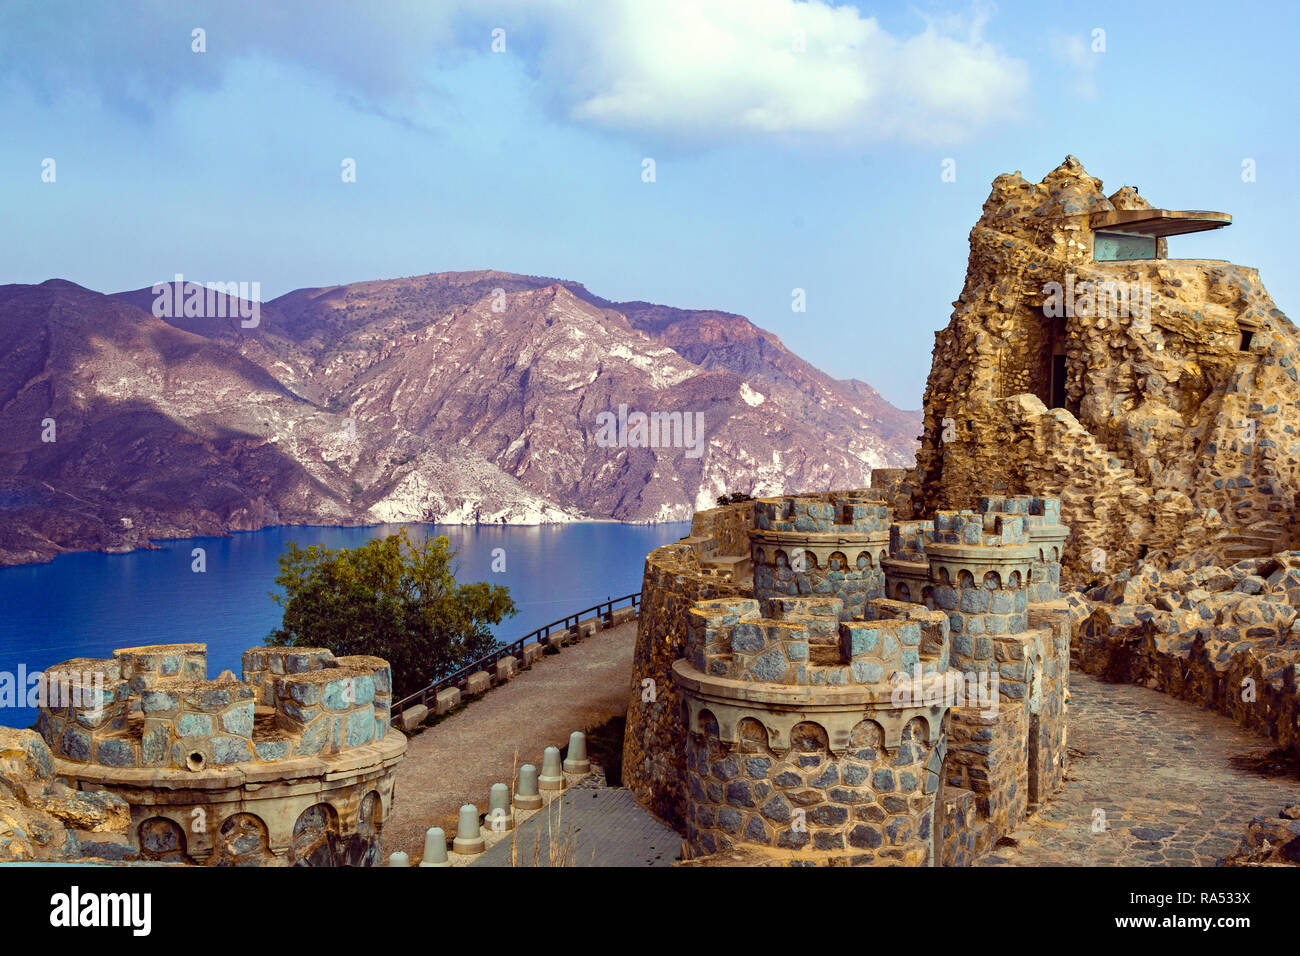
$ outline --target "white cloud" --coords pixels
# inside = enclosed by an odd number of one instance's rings
[[[888,140],[934,144],[958,141],[1021,113],[1028,89],[1028,65],[998,50],[982,36],[989,8],[973,6],[968,13],[918,17],[917,32],[893,34],[854,5],[833,6],[821,0],[501,0],[390,0],[359,13],[349,0],[288,0],[270,7],[261,0],[228,0],[200,16],[166,4],[136,0],[131,11],[81,6],[70,0],[22,0],[0,13],[0,77],[18,77],[49,99],[73,88],[96,88],[105,102],[146,117],[185,87],[215,88],[228,64],[250,53],[290,63],[330,77],[347,100],[383,116],[411,122],[447,100],[438,69],[489,53],[493,27],[506,29],[507,56],[524,61],[548,110],[565,121],[653,140],[708,144],[745,138],[858,142]],[[195,23],[207,29],[208,54],[192,55],[189,37]]]
[[[538,77],[572,121],[613,130],[704,142],[742,137],[833,137],[852,141],[890,139],[929,143],[957,141],[992,123],[1019,115],[1028,86],[1027,65],[998,51],[981,37],[987,12],[927,19],[920,31],[910,36],[892,35],[854,6],[834,7],[817,0],[624,0],[597,6],[554,0],[543,6],[539,25],[545,29],[545,46],[536,62]],[[536,0],[526,6],[538,16]]]

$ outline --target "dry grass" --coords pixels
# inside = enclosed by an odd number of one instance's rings
[[[548,859],[543,864],[541,853],[541,828],[538,829],[533,850],[532,867],[544,866],[561,867],[573,866],[574,845],[572,825],[565,831],[563,821],[563,807],[562,796],[557,796],[544,809],[546,816],[546,830],[548,838]],[[518,866],[518,826],[511,835],[511,867]],[[562,835],[562,841],[557,841],[557,834]]]

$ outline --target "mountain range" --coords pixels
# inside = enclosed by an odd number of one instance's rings
[[[789,351],[776,337],[736,314],[601,299],[576,282],[490,271],[437,274],[298,290],[262,303],[209,292],[203,316],[158,308],[158,287],[105,295],[61,279],[0,288],[0,565],[42,561],[69,550],[122,551],[149,546],[149,539],[219,534],[280,524],[352,525],[404,521],[532,523],[598,519],[644,522],[682,520],[726,492],[768,493],[867,485],[872,468],[912,465],[921,413],[896,409],[863,381],[833,379]],[[696,448],[666,427],[656,447],[637,447],[636,428],[626,428],[619,442],[603,440],[598,421],[609,413],[702,424]]]

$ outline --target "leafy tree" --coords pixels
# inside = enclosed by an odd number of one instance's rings
[[[372,655],[387,659],[392,666],[395,696],[410,694],[500,646],[488,627],[517,612],[507,588],[481,582],[458,585],[448,539],[442,536],[415,544],[404,529],[396,534],[370,541],[358,548],[329,549],[316,544],[302,549],[293,541],[279,559],[280,571],[274,581],[285,593],[270,596],[284,611],[281,625],[265,639],[272,646],[326,647],[337,656]]]

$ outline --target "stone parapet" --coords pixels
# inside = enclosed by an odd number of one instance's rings
[[[639,801],[661,819],[675,826],[684,826],[685,792],[685,730],[680,697],[672,676],[672,665],[685,651],[688,611],[698,601],[724,597],[753,598],[750,584],[733,580],[730,572],[701,567],[701,554],[715,554],[715,538],[692,538],[654,550],[646,557],[624,742],[623,780]]]
[[[255,648],[245,653],[243,681],[226,672],[213,681],[206,678],[206,648],[202,645],[168,645],[119,650],[112,659],[79,659],[51,667],[43,675],[46,705],[40,708],[36,728],[51,751],[56,775],[82,790],[111,790],[131,807],[131,839],[141,859],[227,865],[368,865],[380,858],[380,827],[391,802],[394,768],[407,748],[404,735],[388,731],[392,676],[386,660],[364,656],[335,657],[324,649]]]
[[[779,596],[812,595],[833,595],[842,598],[844,619],[857,616],[868,601],[884,596],[884,577],[880,563],[888,553],[890,517],[888,507],[867,492],[830,493],[762,499],[754,504],[754,526],[750,534],[750,549],[755,596],[761,600]]]
[[[946,703],[895,706],[888,685],[813,686],[754,682],[702,675],[685,661],[678,661],[673,673],[688,707],[686,845],[688,859],[748,845],[772,849],[855,850],[857,865],[928,865],[932,861],[934,800],[942,761],[939,730]]]
[[[1023,496],[981,498],[976,510],[946,510],[927,520],[891,522],[889,508],[868,492],[830,493],[758,500],[748,538],[754,586],[736,578],[744,564],[717,557],[717,514],[698,522],[691,537],[648,556],[624,764],[625,780],[647,807],[685,833],[688,860],[779,859],[796,850],[811,865],[966,865],[1014,827],[1062,782],[1069,615],[1058,602],[1061,550],[1067,537],[1058,500]],[[949,796],[938,820],[934,801],[942,781]]]

